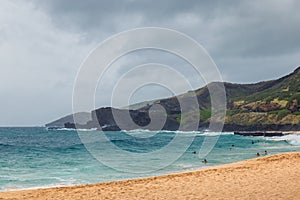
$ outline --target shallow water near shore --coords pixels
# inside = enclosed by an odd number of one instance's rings
[[[132,141],[124,131],[120,132],[107,132],[106,134],[114,144],[123,149],[128,151],[144,153],[157,150],[170,142],[176,133],[180,138],[189,137],[193,137],[194,141],[181,158],[167,167],[153,173],[143,174],[133,174],[117,171],[102,164],[93,157],[86,149],[82,143],[76,131],[64,129],[58,130],[48,130],[42,127],[26,128],[0,128],[0,191],[14,190],[83,184],[113,181],[158,175],[191,170],[254,158],[255,158],[258,151],[263,157],[263,153],[266,149],[269,155],[286,152],[293,152],[300,151],[300,135],[289,135],[281,137],[270,137],[272,138],[238,136],[231,133],[176,132],[166,131],[161,131],[156,135],[156,142],[145,140]],[[203,164],[195,152],[199,152],[203,141],[205,137],[215,137],[220,135],[218,141],[211,152],[206,157],[209,163]],[[136,135],[142,138],[156,133],[149,131],[138,130],[130,132],[130,135]],[[165,151],[161,158],[167,158],[172,152]],[[105,154],[111,154],[110,150],[103,150]],[[120,165],[124,165],[124,160],[120,159]],[[135,167],[133,162],[131,168]]]

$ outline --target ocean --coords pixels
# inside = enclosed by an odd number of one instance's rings
[[[0,191],[43,188],[115,181],[180,172],[240,161],[248,159],[255,158],[258,151],[263,157],[266,150],[269,155],[281,153],[300,151],[300,135],[288,135],[281,137],[272,137],[268,138],[260,137],[250,137],[238,136],[231,133],[189,132],[178,132],[164,131],[156,132],[141,130],[137,130],[130,132],[123,131],[109,132],[105,133],[106,137],[116,146],[124,151],[145,154],[157,151],[172,141],[176,135],[178,142],[184,142],[187,138],[193,141],[186,151],[175,161],[163,168],[152,172],[136,173],[131,173],[127,171],[141,171],[138,161],[134,160],[129,164],[127,159],[118,158],[114,159],[117,165],[122,166],[125,171],[119,170],[106,165],[96,159],[86,148],[76,131],[67,129],[49,130],[43,127],[28,127],[24,128],[18,127],[12,127],[6,128],[2,127],[0,130]],[[216,137],[219,139],[205,158],[208,162],[202,163],[203,158],[199,158],[198,153],[204,140],[210,137]],[[149,166],[158,162],[163,162],[173,155],[175,151],[167,149],[160,153],[160,157],[155,162],[149,159]],[[102,155],[111,156],[115,156],[111,149],[100,148]],[[108,141],[94,140],[96,146],[103,146]],[[94,131],[81,131],[90,134],[105,134]],[[154,139],[147,138],[148,135],[154,135]],[[128,135],[135,136],[130,138]]]

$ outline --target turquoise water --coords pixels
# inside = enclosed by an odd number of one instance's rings
[[[63,129],[61,130],[49,130],[42,128],[0,128],[0,191],[13,190],[71,185],[103,182],[158,175],[201,168],[254,158],[257,152],[263,153],[266,149],[269,155],[286,152],[300,151],[300,136],[289,135],[282,137],[265,138],[261,137],[249,137],[237,136],[230,133],[221,134],[217,143],[209,154],[205,157],[209,163],[203,164],[197,154],[193,154],[194,151],[198,152],[205,137],[215,137],[216,133],[212,133],[194,132],[190,133],[174,132],[159,132],[153,140],[145,138],[137,139],[133,139],[128,136],[126,132],[107,132],[106,134],[114,144],[120,148],[130,152],[136,152],[145,153],[157,150],[169,143],[174,137],[176,133],[182,141],[186,137],[193,137],[194,139],[192,144],[184,154],[176,161],[169,166],[158,171],[151,173],[132,174],[125,172],[121,172],[104,165],[93,157],[86,149],[82,143],[76,131]],[[133,134],[151,134],[150,131],[137,130]],[[162,163],[164,158],[167,158],[173,152],[165,151],[162,156]],[[103,153],[107,155],[112,154],[111,150],[102,149]],[[120,166],[125,165],[126,160],[120,159],[119,162]],[[134,170],[135,165],[133,162],[130,167]],[[98,145],[106,141],[97,141]]]

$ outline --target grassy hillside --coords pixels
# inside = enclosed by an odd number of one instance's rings
[[[252,84],[242,84],[224,83],[226,92],[227,102],[226,124],[234,124],[243,126],[271,124],[300,124],[300,68],[297,68],[294,72],[279,79]],[[201,122],[209,122],[211,114],[210,107],[210,97],[207,85],[206,86],[195,91],[199,102],[200,114]],[[187,94],[180,95],[179,98],[187,99],[189,95]],[[171,99],[167,99],[164,101],[170,107]],[[176,120],[180,122],[180,114],[176,114]],[[213,84],[221,84],[219,83],[210,83]]]
[[[230,99],[228,108],[231,110],[235,110],[240,111],[235,114],[228,115],[226,122],[244,125],[251,124],[300,124],[300,67],[292,73],[282,78],[269,82],[273,84],[263,90],[255,92],[249,95],[241,95]]]
[[[134,122],[140,125],[147,125],[150,121],[148,112],[152,105],[159,104],[164,107],[167,113],[167,119],[164,128],[166,130],[177,130],[181,122],[186,125],[195,118],[195,115],[200,115],[200,128],[205,128],[209,123],[211,116],[211,101],[208,87],[220,87],[224,85],[226,91],[227,109],[225,127],[227,126],[227,130],[252,130],[256,129],[265,130],[296,130],[300,129],[300,68],[297,68],[293,73],[276,80],[266,81],[253,84],[245,84],[221,83],[217,82],[211,83],[209,85],[194,91],[199,103],[199,108],[192,106],[198,106],[193,103],[192,92],[188,92],[178,96],[164,99],[139,103],[124,109],[106,108],[102,108],[92,111],[94,118],[86,123],[79,124],[83,128],[96,128],[95,124],[99,124],[105,126],[107,130],[119,130],[112,114],[112,110],[117,110],[121,113],[126,112],[130,109],[130,114]],[[49,124],[56,125],[68,124],[74,128],[73,116],[71,115]],[[182,101],[189,106],[190,113],[181,113],[181,108],[179,104]],[[182,118],[183,114],[186,117]],[[199,112],[193,112],[199,110]],[[183,118],[185,121],[181,121]]]

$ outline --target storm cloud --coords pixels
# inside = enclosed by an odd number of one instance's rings
[[[300,64],[300,2],[290,0],[282,1],[278,0],[252,1],[198,1],[194,0],[186,1],[174,1],[170,0],[160,1],[132,0],[119,1],[89,0],[85,1],[77,0],[48,0],[16,1],[3,0],[0,7],[0,64],[1,68],[0,81],[0,90],[1,94],[0,107],[2,114],[0,118],[0,125],[41,125],[58,117],[72,112],[72,88],[79,66],[91,50],[108,37],[128,29],[153,26],[174,29],[190,36],[203,45],[217,65],[225,81],[231,82],[246,83],[277,78],[294,70]],[[109,79],[113,80],[124,71],[123,66],[151,61],[166,62],[171,65],[185,64],[168,56],[144,52],[123,60],[112,69]],[[109,105],[109,100],[104,97],[105,91],[99,91],[101,97],[96,106]],[[194,89],[205,84],[191,75]],[[153,98],[166,97],[167,93],[154,91]],[[147,99],[150,95],[141,93],[136,101]],[[146,58],[150,55],[151,59]]]

